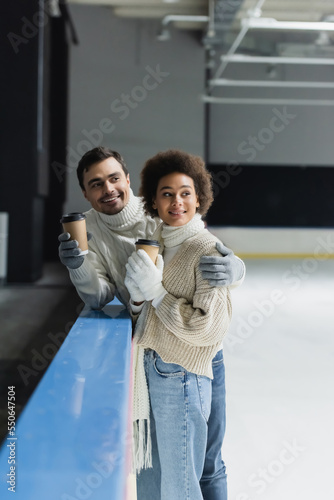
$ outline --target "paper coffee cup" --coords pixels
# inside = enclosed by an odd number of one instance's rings
[[[149,256],[153,262],[155,265],[159,251],[160,245],[158,241],[156,240],[138,239],[135,244],[136,246],[136,250],[143,249]]]
[[[70,213],[62,216],[60,221],[62,224],[64,232],[68,232],[70,235],[70,239],[78,241],[78,245],[81,251],[79,255],[84,255],[88,253],[88,246],[86,224],[86,216],[81,213]]]

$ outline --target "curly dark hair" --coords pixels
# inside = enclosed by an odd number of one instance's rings
[[[212,178],[208,170],[206,169],[204,160],[200,157],[175,149],[171,149],[164,152],[160,152],[148,160],[146,162],[141,173],[141,185],[139,189],[139,195],[143,197],[145,212],[153,217],[158,216],[157,210],[152,207],[160,179],[165,176],[176,172],[184,174],[192,178],[199,203],[199,207],[197,211],[204,216],[210,207],[213,201]]]
[[[117,152],[103,146],[99,146],[92,149],[86,152],[81,159],[78,164],[77,171],[77,175],[80,186],[83,191],[85,190],[83,180],[84,172],[89,170],[89,167],[94,164],[101,162],[107,158],[112,157],[116,159],[121,166],[126,177],[128,175],[128,171],[124,160],[121,155]]]

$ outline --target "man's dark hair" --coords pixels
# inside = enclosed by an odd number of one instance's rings
[[[77,175],[80,186],[82,190],[86,190],[83,183],[84,172],[89,170],[90,166],[96,163],[98,163],[108,158],[112,157],[116,159],[120,164],[126,176],[128,175],[128,171],[124,160],[121,155],[117,152],[105,147],[100,146],[90,150],[85,153],[81,159],[78,164],[77,171]]]
[[[147,160],[141,173],[141,183],[139,195],[143,197],[145,212],[153,217],[158,215],[157,210],[153,208],[153,201],[156,196],[156,191],[161,178],[172,173],[181,173],[187,175],[193,179],[196,194],[200,205],[197,211],[204,216],[207,212],[213,201],[212,180],[210,172],[206,169],[204,160],[200,156],[195,156],[179,150],[169,150],[157,154],[153,157]]]

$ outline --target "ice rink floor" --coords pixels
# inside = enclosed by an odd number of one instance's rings
[[[228,474],[229,500],[318,500],[334,498],[334,486],[332,476],[334,459],[334,260],[322,261],[313,258],[306,258],[298,260],[246,260],[247,274],[244,284],[232,292],[233,320],[224,346],[226,371],[227,397],[227,430],[223,450]]]
[[[299,259],[246,260],[247,274],[243,284],[232,292],[233,320],[224,347],[226,371],[227,405],[227,429],[222,453],[227,467],[229,500],[325,500],[334,498],[334,483],[332,477],[334,463],[334,260],[322,261],[311,258]],[[132,476],[129,500],[135,500],[134,480]]]

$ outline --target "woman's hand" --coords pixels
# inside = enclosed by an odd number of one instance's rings
[[[144,250],[140,249],[140,250],[133,252],[131,256],[130,256],[126,265],[127,275],[128,279],[130,278],[138,288],[145,300],[152,300],[166,293],[166,291],[162,284],[162,279],[164,263],[161,255],[158,255],[156,264],[155,266],[150,258]]]
[[[124,283],[128,290],[132,301],[135,305],[140,305],[143,301],[144,303],[145,299],[139,288],[136,284],[134,280],[129,276],[128,272],[126,272]]]

